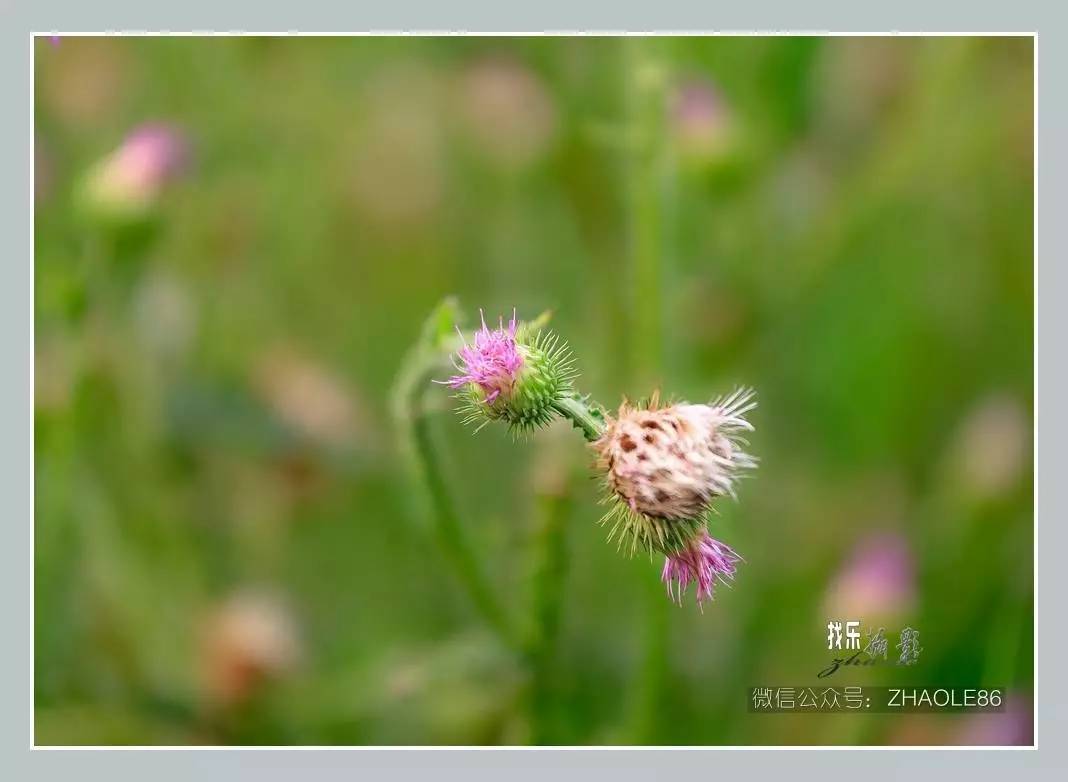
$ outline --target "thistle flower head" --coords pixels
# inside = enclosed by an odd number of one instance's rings
[[[501,317],[497,329],[490,329],[482,316],[481,328],[476,332],[472,343],[468,343],[461,332],[462,347],[454,360],[457,373],[443,383],[458,390],[465,422],[483,424],[495,420],[503,420],[515,433],[526,432],[545,425],[553,419],[553,404],[571,392],[575,373],[569,348],[553,334],[518,323],[514,312],[506,327]]]
[[[666,557],[661,577],[672,600],[681,605],[682,597],[691,583],[696,584],[696,599],[699,606],[707,599],[712,600],[716,581],[726,582],[733,579],[736,563],[742,559],[727,545],[711,537],[706,531],[701,531],[689,544]]]
[[[656,395],[646,406],[621,405],[617,417],[608,420],[604,434],[594,444],[609,493],[606,499],[614,504],[602,522],[612,522],[611,538],[628,539],[631,552],[640,547],[669,554],[684,550],[705,531],[705,518],[715,497],[734,494],[734,485],[741,471],[755,466],[755,459],[744,452],[741,432],[753,429],[743,416],[756,406],[751,389],[740,389],[707,405],[676,404],[660,407]]]
[[[502,392],[510,395],[518,378],[518,374],[523,365],[523,357],[516,342],[517,323],[514,311],[506,330],[502,317],[496,330],[488,329],[483,315],[481,329],[475,333],[473,345],[469,345],[457,326],[457,332],[465,345],[458,351],[457,374],[446,382],[451,388],[459,389],[471,384],[477,385],[483,392],[485,404],[492,405]]]

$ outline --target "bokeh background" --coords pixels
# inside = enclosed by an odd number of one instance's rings
[[[1031,38],[44,38],[35,40],[35,732],[37,744],[644,744],[1030,744],[1033,677],[1032,328],[1033,47]],[[655,561],[622,558],[596,523],[602,512],[582,439],[561,422],[518,445],[502,429],[464,430],[445,391],[429,384],[454,319],[470,328],[479,309],[531,318],[546,310],[579,359],[581,386],[609,406],[660,389],[699,402],[746,382],[759,391],[752,448],[762,465],[711,525],[747,562],[704,612],[668,603]],[[1004,714],[767,716],[746,711],[749,686],[811,686],[825,664],[828,619],[921,631],[918,665],[842,672],[833,684],[987,686],[1011,692]]]

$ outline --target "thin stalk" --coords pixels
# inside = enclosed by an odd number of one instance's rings
[[[582,432],[586,440],[591,442],[597,440],[604,431],[604,417],[600,410],[583,399],[569,395],[552,403],[553,409],[562,416],[571,421],[574,426]]]
[[[627,160],[628,215],[631,228],[630,241],[630,357],[632,381],[642,387],[642,393],[650,393],[663,372],[665,231],[666,196],[670,163],[665,139],[666,75],[658,50],[660,43],[657,39],[623,38],[628,135],[632,140]],[[643,659],[636,681],[631,718],[631,730],[636,743],[648,743],[655,740],[668,679],[668,603],[658,580],[650,578],[643,594],[646,620],[642,651]]]
[[[507,616],[479,565],[478,558],[465,532],[446,482],[433,442],[428,418],[420,413],[412,422],[412,437],[415,455],[423,477],[433,511],[435,539],[475,607],[502,639],[512,646],[517,642]]]
[[[665,224],[664,218],[669,162],[665,141],[666,78],[663,64],[655,49],[660,44],[656,39],[626,38],[624,42],[626,72],[628,140],[626,168],[630,235],[630,335],[629,339],[632,381],[644,385],[658,382],[663,368]]]
[[[553,691],[553,671],[563,605],[564,582],[568,565],[565,528],[572,506],[571,492],[566,478],[558,490],[540,492],[538,498],[538,521],[532,547],[531,589],[529,610],[531,619],[525,643],[525,657],[530,670],[530,678],[526,695],[526,709],[530,743],[537,745],[552,742],[556,733]]]

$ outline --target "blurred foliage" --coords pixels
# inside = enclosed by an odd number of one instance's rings
[[[35,43],[35,718],[37,743],[649,743],[682,744],[958,743],[970,735],[968,716],[772,717],[746,713],[746,687],[809,684],[826,663],[825,628],[839,575],[857,546],[877,532],[905,540],[914,596],[897,619],[921,630],[924,650],[917,667],[845,672],[838,683],[1004,686],[1027,703],[1033,682],[1032,382],[1033,62],[1030,38],[663,38],[633,43],[653,53],[669,95],[689,83],[694,105],[657,104],[661,304],[660,367],[634,367],[644,292],[632,284],[627,161],[643,130],[629,123],[625,42],[614,38],[103,38]],[[394,391],[396,378],[429,313],[449,294],[471,312],[554,312],[553,325],[575,348],[584,388],[609,405],[650,392],[633,380],[650,374],[669,393],[700,402],[744,381],[761,395],[752,447],[762,466],[714,521],[714,531],[746,557],[737,581],[701,614],[690,602],[651,625],[645,609],[660,563],[623,559],[604,539],[582,442],[561,423],[520,446],[491,426],[474,438],[454,419],[446,391],[428,387],[418,413],[481,575],[518,631],[519,644],[502,642],[471,600],[449,551],[438,546]],[[77,201],[84,173],[146,121],[166,122],[189,137],[194,165],[163,192],[152,220],[125,231],[86,216]],[[648,633],[663,641],[656,701],[640,695]]]

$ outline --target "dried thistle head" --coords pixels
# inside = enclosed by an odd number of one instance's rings
[[[741,449],[745,442],[741,434],[753,428],[743,416],[756,406],[751,390],[742,388],[707,405],[679,403],[661,407],[657,394],[646,404],[635,406],[624,402],[615,418],[608,419],[603,436],[593,443],[613,507],[601,522],[613,524],[610,539],[626,540],[631,553],[639,548],[671,554],[687,548],[704,532],[706,515],[716,497],[734,494],[734,485],[740,471],[754,467],[757,462]]]

